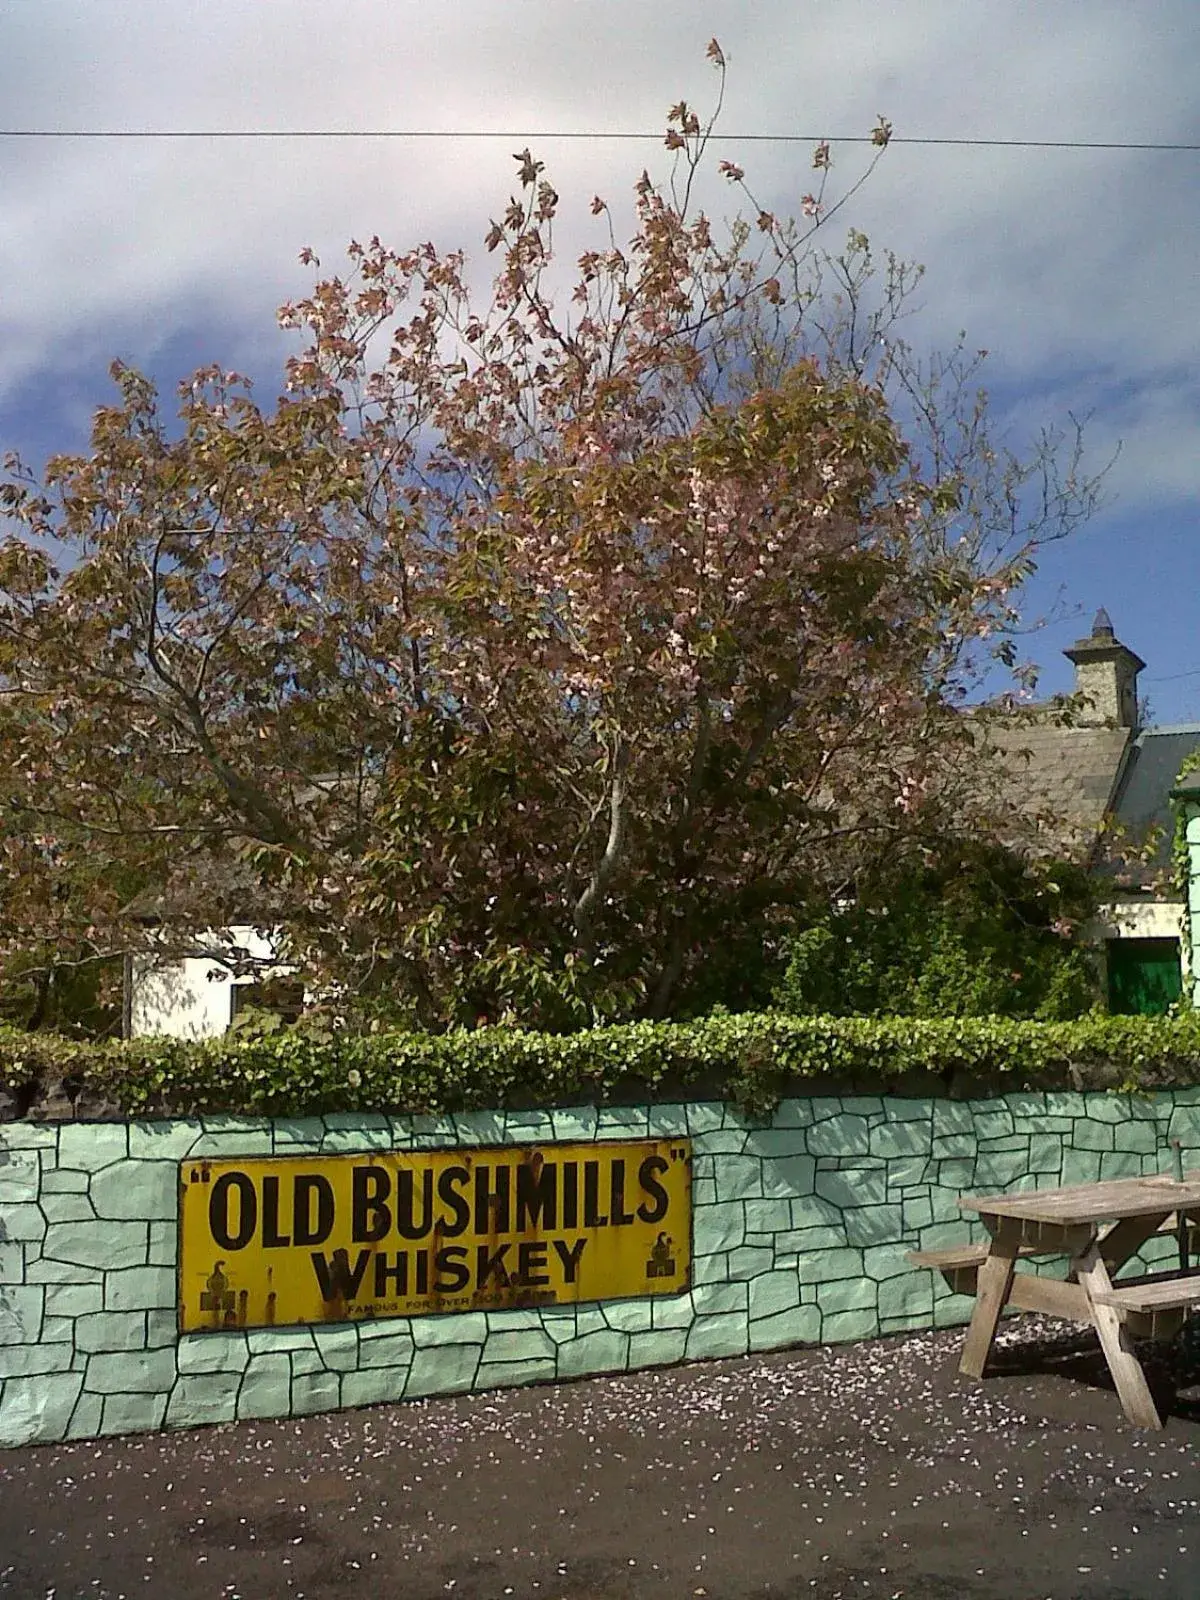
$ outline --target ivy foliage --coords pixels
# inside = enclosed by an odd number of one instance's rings
[[[763,1012],[676,1023],[638,1022],[561,1036],[492,1028],[441,1034],[312,1032],[302,1026],[196,1042],[162,1038],[91,1044],[0,1028],[0,1083],[10,1096],[9,1114],[37,1114],[48,1094],[71,1100],[78,1116],[114,1111],[136,1116],[209,1113],[292,1116],[345,1112],[435,1114],[469,1110],[705,1097],[730,1099],[754,1114],[768,1111],[785,1093],[829,1093],[832,1088],[932,1094],[998,1092],[1040,1087],[1131,1089],[1200,1083],[1200,1015],[1157,1018],[1092,1015],[1077,1021],[1046,1023],[1010,1018],[942,1019],[802,1016]]]
[[[925,1017],[1006,1016],[1058,1021],[1081,1017],[1101,1002],[1096,963],[1075,936],[1096,909],[1096,885],[1081,866],[1066,862],[1030,862],[996,844],[949,841],[925,867],[907,866],[888,875],[850,903],[818,917],[784,941],[785,970],[773,994],[777,1006],[793,1013]]]

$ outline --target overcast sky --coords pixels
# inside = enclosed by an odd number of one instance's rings
[[[595,138],[535,141],[564,200],[567,237],[585,239],[590,195],[626,196],[642,165],[663,171],[662,143],[605,140],[605,131],[660,131],[672,100],[710,105],[716,81],[703,49],[716,34],[730,62],[723,132],[821,134],[834,139],[835,179],[850,182],[867,156],[837,136],[866,133],[882,113],[899,136],[1200,143],[1200,7],[1195,0],[729,0],[506,0],[0,0],[0,123],[7,129],[496,129],[498,140],[0,140],[0,444],[32,457],[81,446],[92,409],[108,397],[107,365],[115,355],[151,370],[165,387],[203,361],[251,371],[269,384],[288,347],[274,326],[274,307],[311,281],[295,257],[307,243],[333,268],[349,238],[376,233],[398,248],[428,238],[482,255],[480,237],[512,189],[514,134],[577,129]],[[1032,645],[1047,690],[1070,685],[1059,651],[1106,605],[1121,637],[1149,662],[1142,680],[1158,722],[1200,720],[1200,315],[1200,152],[893,147],[840,223],[928,267],[913,340],[943,347],[961,328],[990,353],[990,384],[1018,430],[1086,413],[1096,462],[1121,444],[1107,508],[1075,541],[1050,549],[1028,598],[1031,614],[1056,616]],[[715,152],[745,164],[759,198],[778,211],[793,210],[812,179],[808,146],[731,143]]]

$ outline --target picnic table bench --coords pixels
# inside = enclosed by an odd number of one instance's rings
[[[997,1195],[959,1197],[960,1208],[979,1214],[989,1238],[943,1249],[911,1251],[909,1260],[942,1272],[953,1291],[976,1296],[958,1370],[977,1379],[983,1376],[1001,1314],[1007,1307],[1038,1312],[1095,1328],[1125,1414],[1135,1425],[1159,1429],[1163,1425],[1132,1342],[1134,1337],[1173,1338],[1189,1314],[1200,1310],[1200,1270],[1157,1272],[1113,1283],[1113,1277],[1173,1216],[1184,1229],[1200,1227],[1200,1170],[1175,1177],[1159,1175]],[[1041,1256],[1068,1257],[1064,1280],[1016,1270],[1019,1260]]]

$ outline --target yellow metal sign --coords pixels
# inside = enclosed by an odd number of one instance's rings
[[[691,1260],[691,1153],[689,1140],[677,1140],[369,1153],[327,1157],[306,1156],[182,1162],[179,1273],[180,1328],[186,1332],[529,1306],[679,1293],[689,1284]]]

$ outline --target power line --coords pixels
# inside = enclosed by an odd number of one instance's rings
[[[0,139],[59,140],[457,140],[475,141],[490,140],[521,141],[562,140],[663,141],[663,133],[614,130],[544,130],[530,131],[418,129],[150,129],[100,129],[0,128]],[[1110,141],[908,136],[892,134],[888,144],[936,147],[1102,151],[1199,152],[1200,142]],[[733,133],[713,133],[713,143],[793,143],[811,145],[826,139],[832,144],[876,144],[873,135],[829,135],[786,133]]]

